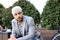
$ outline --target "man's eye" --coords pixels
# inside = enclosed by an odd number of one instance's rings
[[[17,15],[16,13],[15,15]]]
[[[20,12],[17,14],[22,14]]]
[[[17,13],[19,14],[23,13],[21,12]]]

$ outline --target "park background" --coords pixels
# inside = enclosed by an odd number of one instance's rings
[[[27,0],[19,0],[17,1],[12,6],[8,7],[8,8],[4,7],[4,5],[2,3],[0,3],[0,22],[3,26],[6,26],[7,28],[11,28],[11,21],[13,18],[12,14],[11,14],[11,10],[14,6],[21,6],[23,10],[24,15],[32,16],[34,19],[35,24],[41,25],[41,28],[47,28],[48,29],[56,30],[57,29],[60,28],[60,0],[47,0],[45,5],[45,3],[43,9],[42,9],[42,12],[39,11],[33,4],[33,2],[31,3],[29,0],[27,1]],[[40,6],[42,5],[39,2]],[[39,6],[38,4],[37,6]],[[41,3],[43,2],[43,1]],[[44,1],[45,1],[45,0]],[[0,1],[1,2],[1,1]]]

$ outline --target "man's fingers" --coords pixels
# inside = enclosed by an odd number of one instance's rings
[[[13,36],[10,36],[10,40],[15,40],[17,39]]]
[[[12,40],[10,38],[7,40]]]
[[[10,39],[12,38],[8,39],[9,40],[16,40],[14,39]]]
[[[13,37],[10,39],[17,40],[15,39],[17,38]]]

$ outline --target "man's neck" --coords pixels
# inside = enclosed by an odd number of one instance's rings
[[[18,22],[19,26],[20,25],[24,22],[20,21],[22,22]]]
[[[20,21],[18,21],[18,23],[20,26],[23,22],[23,19]]]

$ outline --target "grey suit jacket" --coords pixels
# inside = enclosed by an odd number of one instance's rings
[[[34,28],[35,24],[34,26],[34,21],[32,17],[27,16],[23,16],[23,26],[22,24],[23,28],[22,27],[23,30],[22,31],[23,37],[17,38],[17,40],[31,40],[34,36],[35,29]],[[17,21],[14,19],[12,21],[12,36],[15,36],[20,35],[20,33],[18,27]],[[26,30],[25,32],[23,31]],[[28,29],[28,33],[27,31]],[[26,32],[26,36],[25,34]],[[18,35],[16,35],[16,34],[17,34]]]

